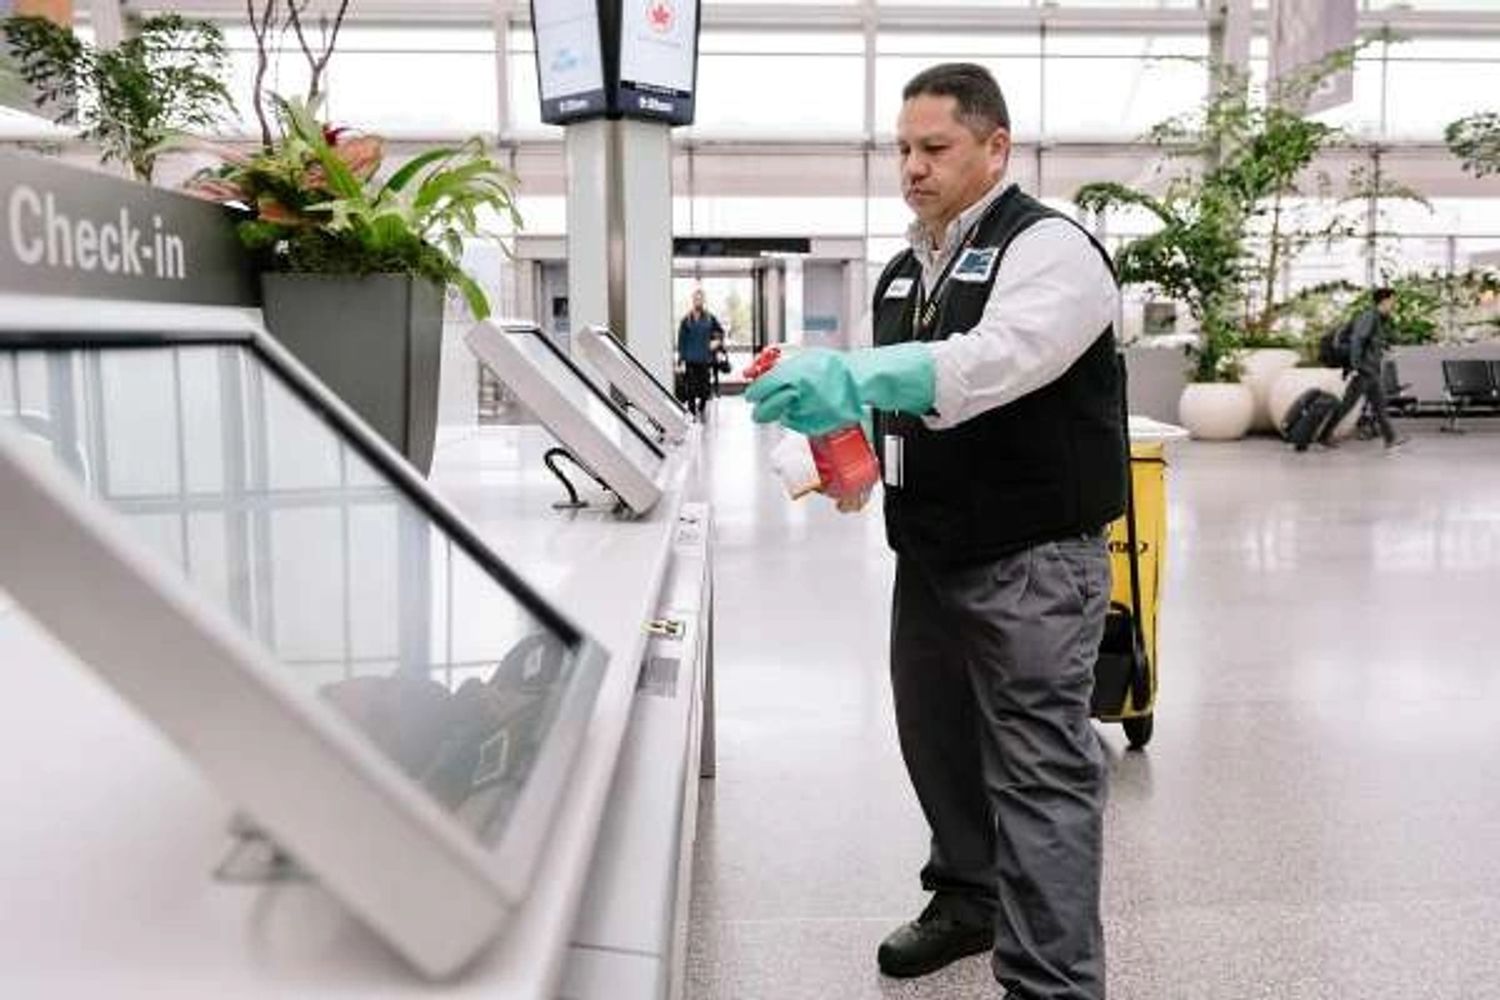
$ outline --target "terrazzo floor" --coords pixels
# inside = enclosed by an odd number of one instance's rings
[[[1118,726],[1100,727],[1112,764],[1105,895],[1110,1000],[1483,1000],[1500,997],[1500,558],[1500,421],[1476,421],[1466,436],[1438,434],[1435,421],[1406,426],[1413,442],[1390,456],[1372,442],[1298,455],[1273,440],[1173,446],[1156,735],[1146,752],[1128,754]],[[752,426],[742,400],[720,400],[708,423],[717,535],[718,780],[703,785],[692,907],[687,995],[692,1000],[829,1000],[1000,997],[983,956],[911,983],[882,979],[873,959],[880,938],[924,905],[916,877],[928,836],[898,754],[885,667],[891,568],[878,512],[839,517],[824,501],[787,502],[765,465],[772,432]]]

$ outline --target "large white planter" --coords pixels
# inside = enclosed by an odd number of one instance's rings
[[[1296,399],[1309,389],[1317,388],[1342,398],[1345,388],[1345,380],[1340,370],[1329,368],[1291,368],[1280,373],[1271,388],[1269,399],[1269,413],[1277,429],[1284,423],[1287,412]],[[1360,407],[1356,406],[1340,423],[1333,433],[1335,438],[1345,437],[1352,432],[1358,420]]]
[[[1250,427],[1254,411],[1254,397],[1248,388],[1238,383],[1190,383],[1185,388],[1179,402],[1179,421],[1189,432],[1192,438],[1199,440],[1235,440],[1243,437]]]
[[[1272,386],[1283,372],[1294,367],[1299,359],[1298,352],[1283,348],[1260,348],[1242,352],[1238,360],[1242,369],[1240,383],[1250,389],[1254,400],[1254,408],[1250,430],[1254,432],[1275,432],[1277,425],[1270,416],[1269,399]]]

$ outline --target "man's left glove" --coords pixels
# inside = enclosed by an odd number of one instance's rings
[[[931,411],[935,393],[935,365],[928,345],[914,342],[844,353],[814,348],[783,358],[769,371],[750,384],[745,396],[754,405],[753,418],[762,423],[777,421],[799,433],[815,437],[862,421],[867,404],[878,409],[922,415]]]

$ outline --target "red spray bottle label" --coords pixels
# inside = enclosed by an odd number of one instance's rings
[[[864,494],[878,481],[880,475],[878,461],[861,427],[857,424],[808,438],[810,450],[821,481],[821,491],[835,499],[853,498]],[[744,376],[752,381],[772,368],[781,358],[780,346],[773,345],[762,350],[744,371]]]

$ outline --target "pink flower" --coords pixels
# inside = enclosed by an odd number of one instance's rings
[[[335,152],[354,174],[364,180],[368,180],[377,170],[383,159],[383,144],[378,137],[366,135],[350,139],[334,147]]]
[[[383,147],[380,139],[372,136],[359,136],[332,148],[335,156],[345,164],[353,175],[361,181],[368,181],[375,173],[383,158]],[[315,163],[307,171],[304,181],[305,185],[314,190],[329,191],[327,176],[323,166]]]
[[[246,203],[248,199],[243,189],[236,183],[225,178],[208,175],[202,175],[189,180],[184,187],[184,192],[195,197],[208,201],[220,203]]]
[[[306,221],[292,210],[287,208],[274,198],[268,195],[263,195],[258,200],[256,206],[259,217],[264,221],[288,225],[301,225]]]
[[[243,152],[225,143],[211,141],[195,136],[183,136],[173,142],[171,147],[198,152],[208,153],[225,163],[238,166],[249,165],[254,154]]]

